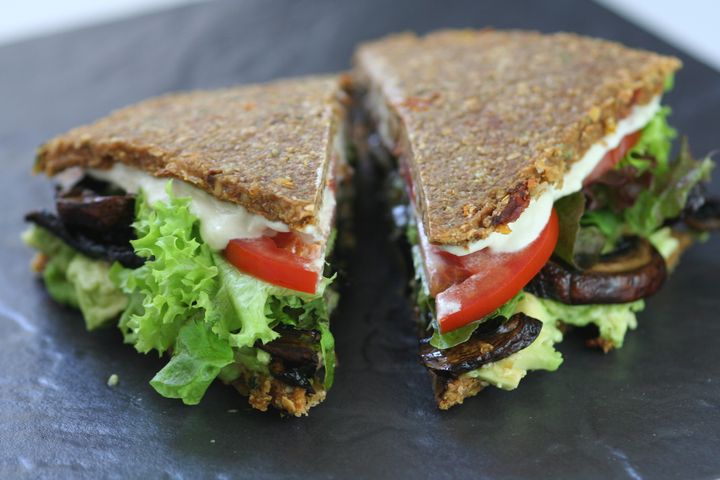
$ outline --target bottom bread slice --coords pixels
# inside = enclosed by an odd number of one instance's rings
[[[477,378],[462,375],[457,377],[447,377],[439,375],[429,370],[431,378],[436,402],[438,407],[442,410],[447,410],[456,405],[462,404],[465,399],[475,396],[489,384]]]
[[[313,392],[301,387],[293,386],[264,373],[243,370],[238,378],[226,383],[231,385],[242,395],[248,397],[248,403],[255,409],[266,412],[271,406],[283,413],[297,417],[306,416],[311,408],[321,403],[326,398],[326,391],[320,382],[313,381]]]

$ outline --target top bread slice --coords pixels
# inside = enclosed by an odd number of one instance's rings
[[[223,200],[241,205],[251,212],[298,229],[317,222],[336,134],[343,120],[342,96],[336,76],[299,78],[211,91],[198,91],[157,97],[117,111],[93,124],[76,128],[47,142],[38,151],[35,169],[53,175],[69,167],[110,168],[116,161],[139,168],[155,176],[181,179]]]
[[[682,65],[678,59],[624,47],[617,43],[565,33],[547,34],[523,31],[441,31],[422,37],[403,33],[361,45],[355,54],[354,87],[366,93],[366,102],[388,146],[408,165],[414,185],[415,202],[430,242],[443,245],[462,245],[485,237],[494,231],[507,231],[505,225],[517,218],[532,197],[552,184],[559,185],[566,170],[631,112],[632,106],[646,104],[663,91],[666,80]]]

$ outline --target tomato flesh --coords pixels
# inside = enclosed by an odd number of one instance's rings
[[[224,253],[227,260],[237,268],[242,271],[274,285],[306,293],[315,293],[320,273],[312,259],[317,259],[321,252],[321,247],[317,245],[306,245],[295,233],[279,233],[274,237],[263,237],[252,239],[234,239],[229,241]]]
[[[607,152],[603,159],[599,162],[591,173],[584,179],[583,184],[584,186],[591,184],[620,162],[624,158],[628,151],[634,147],[641,135],[641,130],[640,130],[625,136],[617,147]]]
[[[465,258],[471,256],[477,255],[477,253],[466,256],[456,256],[441,250],[429,243],[427,237],[421,224],[418,224],[418,233],[420,248],[423,258],[423,262],[429,289],[432,296],[436,296],[441,292],[453,285],[462,282],[474,273],[465,267]]]
[[[553,209],[548,223],[537,239],[520,251],[509,253],[496,253],[487,249],[462,257],[451,260],[461,265],[461,273],[449,274],[440,267],[440,253],[432,252],[425,258],[432,257],[436,262],[435,267],[427,268],[428,282],[435,290],[442,289],[435,295],[436,311],[440,333],[447,333],[480,319],[504,304],[517,294],[542,268],[551,256],[557,242],[559,227],[557,213]],[[444,288],[446,284],[452,282],[454,278],[463,279]],[[447,261],[443,266],[447,269],[453,268]]]

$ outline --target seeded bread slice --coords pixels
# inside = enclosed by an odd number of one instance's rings
[[[440,31],[423,37],[405,33],[361,45],[355,55],[354,86],[366,92],[366,103],[386,143],[409,167],[414,185],[417,206],[430,241],[437,244],[460,245],[483,238],[518,217],[531,198],[551,184],[558,184],[569,165],[579,160],[591,145],[613,130],[618,121],[628,115],[634,105],[645,104],[662,92],[667,78],[681,65],[679,59],[624,47],[617,43],[565,33],[550,34],[522,31]]]
[[[314,391],[310,392],[303,388],[287,384],[268,375],[243,370],[240,377],[229,383],[242,395],[248,397],[248,402],[252,408],[262,411],[267,411],[271,406],[285,415],[299,417],[308,415],[311,408],[321,403],[326,398],[326,391],[320,383],[314,382]]]
[[[155,176],[181,179],[221,199],[238,204],[273,221],[281,221],[296,229],[315,222],[318,215],[335,136],[343,116],[342,95],[336,76],[323,76],[292,79],[212,91],[199,91],[160,96],[117,111],[93,124],[76,128],[47,142],[39,148],[35,169],[51,176],[70,167],[109,168],[117,161],[141,169]]]

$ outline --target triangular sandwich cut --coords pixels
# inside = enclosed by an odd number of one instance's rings
[[[166,355],[168,362],[149,382],[158,393],[191,404],[199,403],[210,383],[217,378],[236,387],[255,409],[266,410],[271,406],[298,417],[323,400],[333,381],[335,365],[334,340],[329,328],[330,314],[337,302],[334,275],[328,263],[334,240],[337,196],[348,174],[344,144],[344,95],[335,76],[300,78],[226,89],[173,94],[151,99],[115,112],[93,124],[76,128],[44,144],[38,151],[35,170],[53,177],[57,184],[54,209],[34,212],[26,217],[33,224],[24,239],[39,252],[32,266],[41,273],[51,298],[82,311],[88,330],[117,323],[126,341],[142,353],[155,352]]]
[[[693,160],[684,144],[677,157],[670,156],[675,131],[667,122],[671,110],[662,104],[662,94],[671,87],[680,60],[610,42],[566,33],[548,34],[523,31],[440,31],[426,36],[399,34],[361,45],[356,51],[353,84],[357,102],[367,114],[378,161],[388,168],[388,197],[398,229],[402,230],[414,263],[413,299],[421,326],[420,359],[432,376],[437,406],[446,410],[489,385],[514,390],[529,370],[557,370],[563,358],[553,346],[562,340],[565,327],[595,325],[599,334],[590,343],[607,351],[621,346],[627,330],[636,328],[636,313],[644,308],[644,299],[659,290],[680,253],[699,233],[717,226],[718,202],[704,197],[701,183],[709,178],[711,160]]]

